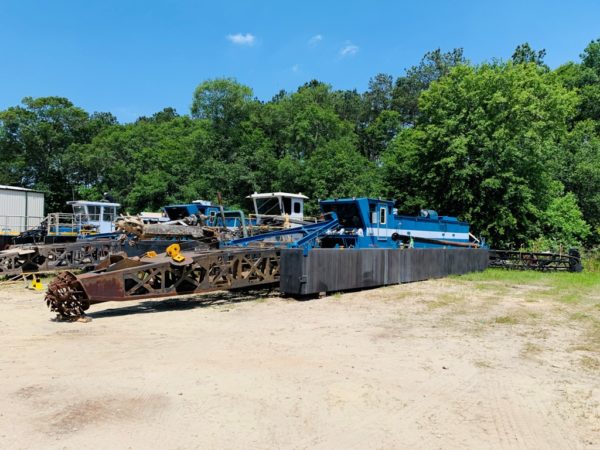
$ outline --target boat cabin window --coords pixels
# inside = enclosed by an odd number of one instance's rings
[[[369,204],[369,217],[372,224],[376,224],[377,222],[378,216],[376,206],[375,204]]]
[[[322,204],[322,209],[324,213],[330,212],[334,212],[337,214],[339,222],[343,228],[364,228],[363,222],[362,222],[358,205],[354,203],[348,204]]]
[[[291,199],[289,198],[284,197],[282,198],[284,213],[289,214],[291,213]]]
[[[103,217],[103,221],[109,222],[113,222],[116,218],[116,208],[113,206],[104,206]]]
[[[272,197],[270,198],[259,198],[255,199],[256,205],[257,214],[266,215],[280,215],[281,211],[280,210],[279,199],[276,197]]]
[[[100,213],[101,207],[96,205],[88,205],[87,208],[88,208],[89,220],[99,222],[100,220]]]
[[[85,206],[79,205],[72,205],[73,211],[73,212],[76,216],[80,216],[83,220],[86,220],[86,214],[87,214]]]
[[[379,223],[383,225],[386,224],[387,220],[387,208],[385,207],[381,207],[380,210],[380,221]]]
[[[297,202],[294,202],[293,213],[296,214],[300,214],[301,212],[301,203],[299,201],[295,201]]]
[[[188,209],[185,207],[181,207],[175,206],[177,207],[167,207],[163,208],[166,214],[170,220],[179,220],[184,218],[188,216]]]

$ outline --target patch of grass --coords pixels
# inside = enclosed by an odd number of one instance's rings
[[[482,272],[471,273],[459,276],[451,277],[458,281],[476,282],[475,289],[482,290],[496,290],[500,296],[506,287],[524,285],[536,286],[545,290],[541,292],[536,292],[531,299],[532,302],[541,297],[554,299],[566,303],[577,303],[591,298],[600,305],[600,299],[597,295],[600,290],[600,272],[589,272],[585,271],[581,273],[557,272],[515,271],[499,269],[488,269]]]
[[[581,312],[577,312],[572,314],[568,318],[573,321],[578,321],[590,319],[590,317],[588,314]]]
[[[474,365],[479,368],[493,368],[493,366],[490,362],[483,360],[476,360],[475,362],[474,360]]]
[[[529,284],[533,282],[543,282],[544,276],[549,274],[531,271],[523,271],[496,269],[487,269],[482,272],[474,272],[462,275],[454,275],[450,278],[467,281],[484,282],[496,281],[507,282],[513,284]]]
[[[547,329],[543,328],[535,328],[530,331],[524,334],[524,336],[525,336],[537,339],[543,339],[541,340],[547,339],[549,335],[549,331]]]
[[[501,284],[497,282],[473,282],[471,284],[473,289],[479,293],[486,295],[492,294],[494,296],[503,296],[509,293],[509,287],[505,285]]]
[[[488,282],[493,281],[506,282],[512,284],[541,284],[545,285],[550,284],[554,287],[567,287],[576,284],[583,287],[596,287],[600,286],[600,273],[596,272],[589,272],[585,271],[580,273],[562,272],[549,272],[529,271],[507,270],[506,269],[488,269],[482,272],[474,272],[462,275],[454,275],[449,278],[460,280],[479,282]]]
[[[575,303],[580,300],[582,299],[582,297],[579,293],[573,292],[571,293],[565,293],[561,295],[559,292],[558,296],[558,300],[563,302],[566,303]]]
[[[585,288],[596,288],[600,286],[600,273],[592,272],[584,272],[578,273],[572,273],[568,272],[562,273],[559,272],[555,273],[541,274],[548,276],[553,286],[559,288],[566,288],[571,287],[574,285]]]
[[[531,342],[527,342],[523,347],[520,353],[522,357],[527,358],[532,358],[536,356],[537,356],[543,352],[543,348],[540,346]]]
[[[589,347],[595,352],[600,353],[600,321],[594,320],[592,325],[586,334],[586,340]]]
[[[549,288],[543,295],[565,303],[577,303],[591,299],[600,289],[600,274],[596,273],[582,273],[578,274],[572,273],[566,273],[562,274],[557,274],[549,279]]]
[[[518,323],[518,321],[516,317],[510,316],[499,316],[494,319],[495,324],[504,324],[513,325]]]
[[[584,344],[579,344],[574,346],[569,349],[571,351],[579,351],[590,352],[594,352],[594,348],[590,345],[586,343],[582,343]]]
[[[580,365],[586,369],[593,371],[597,371],[600,370],[600,360],[597,358],[592,357],[588,356],[583,356],[580,360]]]
[[[574,321],[579,321],[585,328],[580,337],[580,341],[572,347],[572,351],[583,351],[600,354],[600,319],[586,313],[578,312],[570,315],[570,319]]]
[[[590,251],[584,252],[582,260],[583,260],[583,266],[586,271],[593,272],[600,272],[600,248],[597,248]]]
[[[435,300],[426,302],[428,309],[434,309],[446,307],[453,305],[458,305],[464,302],[464,297],[456,294],[450,293],[442,294],[437,296]]]

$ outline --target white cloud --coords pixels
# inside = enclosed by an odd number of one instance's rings
[[[348,41],[345,46],[340,49],[339,53],[340,57],[353,56],[359,51],[359,46],[355,45]]]
[[[227,35],[227,39],[234,44],[239,45],[244,45],[251,46],[254,44],[255,40],[255,36],[249,33],[244,34],[240,33],[236,33],[238,34],[233,34]]]
[[[309,39],[308,43],[313,46],[318,44],[319,42],[323,40],[323,36],[321,34],[317,34]]]
[[[294,64],[291,69],[293,71],[291,72],[297,73],[300,69],[300,65],[298,64]]]

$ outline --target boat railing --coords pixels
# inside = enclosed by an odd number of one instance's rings
[[[90,224],[90,222],[99,221],[101,215],[85,214],[61,213],[52,213],[47,216],[47,221],[46,225],[47,229],[47,234],[50,236],[58,236],[56,235],[69,236],[92,234],[97,233],[97,226]]]
[[[305,216],[301,219],[294,218],[287,214],[281,215],[259,214],[249,214],[249,218],[252,223],[259,223],[264,221],[277,220],[283,223],[285,222],[300,225],[310,223],[316,223],[320,220],[318,218],[314,217]],[[280,228],[287,228],[287,226],[283,226]]]

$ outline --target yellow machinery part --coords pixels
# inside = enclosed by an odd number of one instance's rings
[[[25,282],[28,289],[36,290],[37,291],[41,291],[45,289],[43,285],[40,280],[39,276],[36,274],[26,274],[28,275],[24,275]],[[28,281],[31,276],[31,281],[29,284]]]
[[[185,260],[185,256],[181,254],[181,249],[179,244],[175,243],[167,247],[166,251],[167,255],[171,257],[173,261],[177,262],[179,263],[184,261]]]

